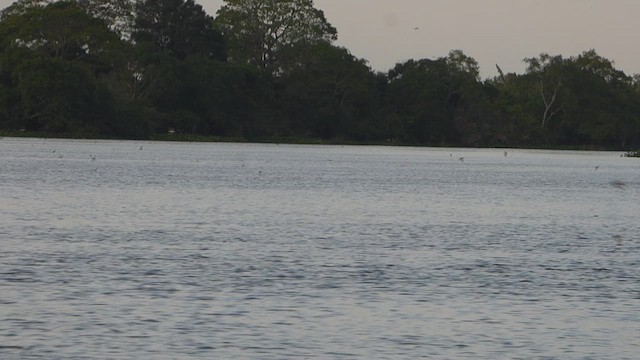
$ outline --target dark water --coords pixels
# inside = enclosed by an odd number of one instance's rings
[[[640,160],[619,157],[618,153],[591,153],[509,150],[506,157],[503,150],[164,143],[44,140],[0,138],[0,359],[289,359],[293,358],[378,359],[637,359],[640,352]]]

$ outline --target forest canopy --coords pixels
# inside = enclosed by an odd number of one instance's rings
[[[334,45],[338,32],[311,0],[227,0],[217,14],[208,14],[194,0],[18,0],[0,13],[0,132],[7,134],[27,133],[61,136],[119,138],[153,138],[175,136],[204,136],[251,141],[278,141],[296,139],[310,141],[465,146],[560,147],[564,146],[623,149],[640,148],[640,78],[615,68],[614,62],[589,49],[577,56],[541,54],[523,60],[527,67],[523,74],[502,73],[491,79],[480,79],[478,62],[459,49],[435,59],[412,59],[399,63],[386,72],[374,72],[365,60],[353,56],[348,49]]]

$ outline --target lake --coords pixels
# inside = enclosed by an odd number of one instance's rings
[[[637,359],[640,352],[640,161],[612,152],[590,152],[354,146],[319,146],[67,140],[1,138],[0,147],[0,359],[282,359],[305,358],[342,359]]]

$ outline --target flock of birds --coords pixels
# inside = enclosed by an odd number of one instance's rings
[[[617,189],[623,190],[628,186],[624,181],[618,180],[614,180],[610,182],[611,186]],[[620,235],[615,235],[614,237],[619,245],[624,241]],[[97,156],[90,153],[89,157],[91,161],[97,161]],[[465,162],[465,158],[466,157],[462,156],[457,158],[458,161],[462,163]],[[600,165],[596,165],[594,168],[594,172],[600,171]],[[503,155],[506,159],[509,155],[508,151],[503,151]],[[141,144],[137,150],[141,152],[144,148]],[[257,175],[262,176],[263,175],[263,171],[259,170]],[[51,154],[56,154],[58,149],[53,149]],[[451,152],[449,155],[450,158],[454,158],[454,156]],[[64,157],[60,154],[58,154],[59,159]],[[98,171],[97,167],[94,171]],[[242,166],[245,167],[244,163]]]
[[[458,161],[463,162],[464,162],[465,158],[464,157],[460,157],[459,156]],[[508,157],[508,152],[506,151],[504,151],[503,154],[505,158]],[[450,157],[453,157],[453,154],[450,154]]]
[[[623,189],[628,185],[624,181],[618,180],[614,180],[609,183],[612,187],[619,189]],[[96,161],[97,159],[96,155],[90,154],[89,157],[91,161]],[[458,162],[465,163],[465,157],[463,156],[457,158]],[[506,159],[509,155],[508,151],[503,151],[503,155]],[[601,168],[597,164],[594,168],[594,172],[596,172]],[[141,144],[137,150],[141,152],[144,148]],[[259,170],[257,175],[263,175],[263,171]],[[53,148],[52,153],[55,154],[57,150]],[[453,154],[451,152],[448,157],[453,158]],[[59,154],[58,158],[63,158],[63,156]],[[244,163],[242,166],[244,167]]]

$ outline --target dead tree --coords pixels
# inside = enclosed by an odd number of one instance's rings
[[[545,107],[541,123],[541,128],[545,129],[552,118],[561,111],[563,110],[563,106],[556,106],[558,96],[562,83],[558,80],[552,82],[552,86],[553,90],[551,94],[547,94],[545,90],[545,81],[544,77],[540,80],[539,86],[540,94],[543,101]]]

